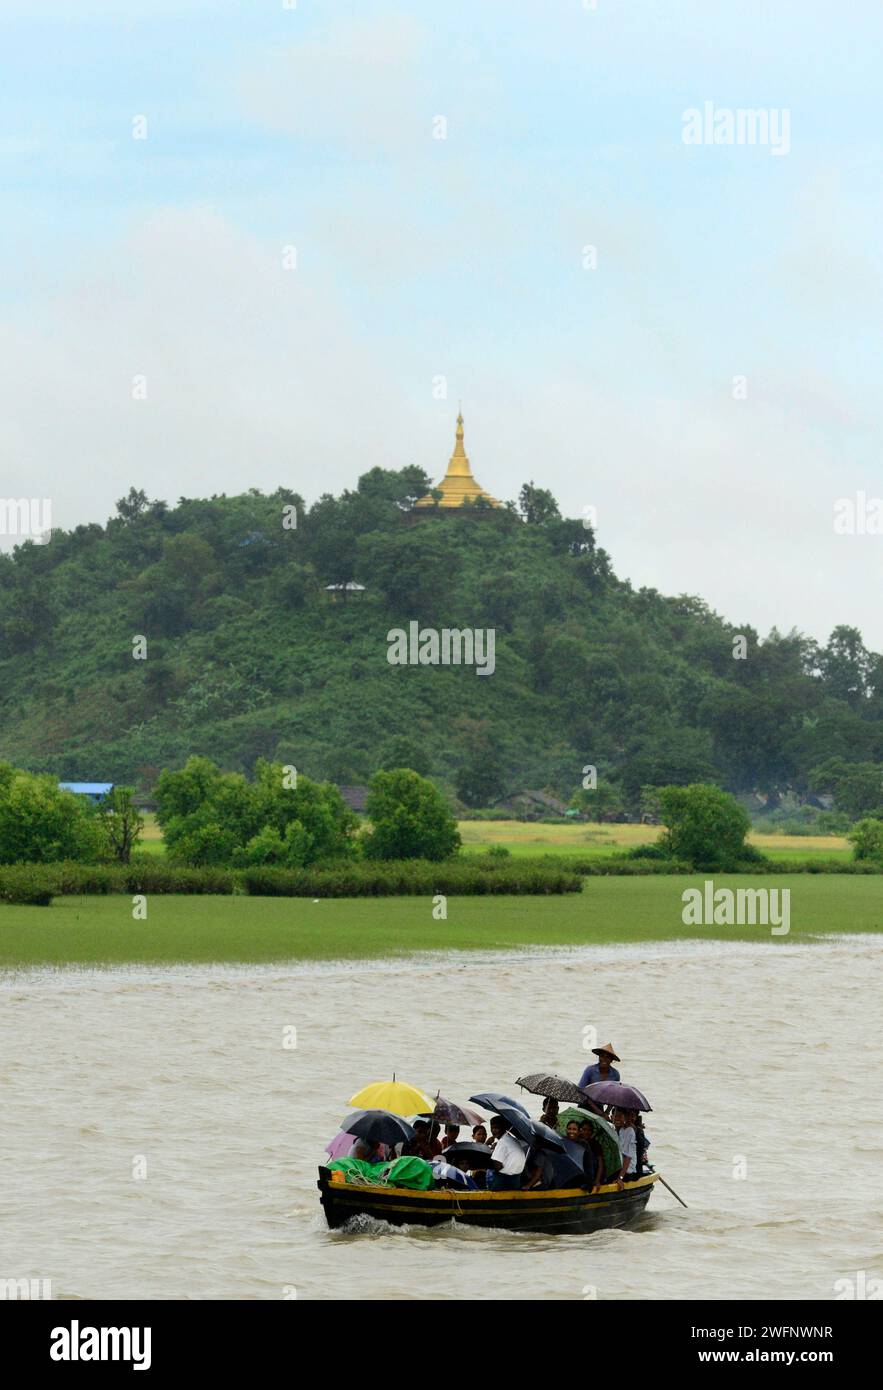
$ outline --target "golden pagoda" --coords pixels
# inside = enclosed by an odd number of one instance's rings
[[[485,492],[473,476],[470,463],[464,448],[464,423],[461,411],[457,418],[456,439],[454,451],[449,461],[446,474],[435,490],[441,492],[442,496],[437,502],[438,507],[449,509],[460,507],[464,501],[474,502],[480,497],[493,507],[500,507],[500,502]],[[419,508],[436,506],[436,500],[430,493],[418,500],[415,505]]]

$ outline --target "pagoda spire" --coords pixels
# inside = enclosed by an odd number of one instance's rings
[[[454,449],[449,461],[445,476],[439,484],[437,489],[443,495],[437,505],[447,509],[459,507],[465,501],[474,502],[479,497],[484,498],[490,505],[499,506],[499,502],[484,491],[474,477],[464,443],[464,421],[461,407],[457,417]],[[416,507],[430,507],[435,505],[435,499],[429,494],[416,503]]]

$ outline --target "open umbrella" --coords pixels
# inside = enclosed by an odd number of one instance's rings
[[[535,1136],[534,1132],[535,1122],[524,1112],[509,1106],[499,1106],[495,1113],[501,1116],[515,1137],[530,1145],[534,1142]]]
[[[442,1124],[466,1125],[471,1128],[480,1123],[484,1123],[483,1117],[476,1111],[466,1106],[456,1104],[438,1095],[432,1113],[432,1118]]]
[[[477,1170],[489,1168],[493,1157],[492,1151],[488,1145],[474,1143],[465,1141],[456,1143],[448,1147],[444,1154],[444,1160],[466,1170]]]
[[[525,1106],[518,1101],[499,1093],[481,1093],[468,1097],[471,1101],[494,1113],[501,1113],[501,1107],[507,1107],[521,1112],[527,1117],[528,1112]]]
[[[642,1092],[635,1087],[618,1082],[609,1080],[591,1084],[586,1089],[586,1094],[595,1101],[604,1105],[611,1105],[620,1109],[644,1111],[650,1112],[652,1108]]]
[[[341,1127],[338,1132],[325,1148],[325,1152],[333,1160],[343,1157],[350,1157],[355,1143],[355,1136]],[[357,1111],[346,1118],[352,1122],[363,1111]],[[346,1119],[341,1124],[348,1123]]]
[[[594,1136],[601,1148],[607,1173],[612,1173],[620,1169],[622,1160],[616,1130],[610,1122],[584,1109],[573,1107],[559,1113],[558,1124],[565,1131],[568,1121],[575,1119],[579,1124],[585,1119],[591,1124]],[[565,1151],[571,1155],[571,1141],[565,1140]]]
[[[533,1094],[556,1099],[561,1102],[583,1105],[587,1099],[585,1091],[573,1082],[553,1074],[540,1072],[517,1078],[516,1084]]]
[[[560,1152],[565,1152],[565,1143],[561,1136],[548,1126],[539,1121],[533,1121],[532,1126],[534,1142],[542,1147],[556,1150]]]
[[[414,1136],[414,1131],[411,1125],[399,1116],[386,1110],[378,1109],[366,1109],[347,1118],[341,1127],[345,1132],[370,1141],[382,1143],[391,1147],[401,1142],[409,1142]]]
[[[397,1115],[406,1116],[417,1112],[432,1111],[433,1101],[422,1091],[406,1083],[397,1081],[394,1073],[391,1081],[382,1081],[368,1084],[349,1099],[348,1104],[366,1109],[380,1109],[392,1112]]]
[[[542,1172],[544,1185],[550,1188],[562,1188],[570,1186],[583,1186],[586,1182],[585,1170],[583,1166],[584,1151],[581,1146],[575,1144],[572,1148],[580,1150],[574,1158],[563,1152],[543,1151],[537,1154],[537,1162]]]
[[[434,1178],[438,1181],[448,1181],[469,1188],[474,1188],[476,1184],[465,1171],[441,1158],[435,1158],[431,1165]]]

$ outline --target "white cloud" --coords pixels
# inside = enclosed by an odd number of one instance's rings
[[[383,155],[417,148],[430,140],[433,111],[427,100],[419,69],[424,30],[414,17],[400,12],[365,21],[335,21],[322,37],[310,37],[268,52],[239,81],[239,95],[244,115],[268,128],[312,144],[336,146],[366,154]]]

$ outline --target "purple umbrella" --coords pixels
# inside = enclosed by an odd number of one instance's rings
[[[640,1090],[635,1087],[618,1082],[608,1080],[591,1084],[586,1089],[586,1094],[597,1102],[624,1110],[651,1111],[651,1106]]]
[[[331,1159],[351,1156],[357,1140],[354,1135],[341,1131],[324,1149]]]

